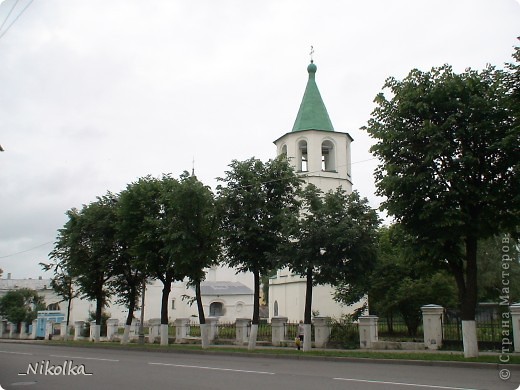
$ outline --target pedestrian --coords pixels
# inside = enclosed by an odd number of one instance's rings
[[[303,322],[301,319],[298,325],[298,335],[296,343],[298,349],[299,351],[303,343],[304,337],[304,327]]]

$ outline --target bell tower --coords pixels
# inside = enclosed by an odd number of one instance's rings
[[[324,192],[341,187],[348,193],[352,193],[351,164],[351,143],[353,139],[348,133],[336,132],[334,129],[316,83],[315,78],[317,67],[311,58],[311,63],[307,66],[308,79],[304,95],[292,130],[274,141],[277,148],[277,155],[285,154],[296,171],[306,182],[314,184]]]

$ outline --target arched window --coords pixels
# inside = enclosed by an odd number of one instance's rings
[[[322,170],[325,171],[334,171],[336,170],[335,161],[335,151],[333,143],[329,140],[325,140],[327,141],[322,142],[322,148],[321,146],[322,154]]]
[[[274,303],[274,308],[273,312],[274,311],[273,315],[276,316],[280,315],[279,314],[278,302],[276,300]]]
[[[286,158],[287,156],[287,145],[283,145],[281,149],[281,154],[285,156]]]
[[[214,302],[210,304],[210,316],[216,317],[224,315],[223,314],[223,304],[220,302]]]
[[[307,147],[307,143],[305,140],[301,140],[298,144],[298,161],[297,170],[301,172],[307,172],[308,170],[308,160]]]

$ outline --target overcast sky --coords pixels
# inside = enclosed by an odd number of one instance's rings
[[[489,63],[501,66],[510,59],[520,31],[520,3],[515,0],[414,0],[331,1],[281,0],[246,1],[240,0],[143,1],[131,0],[4,0],[0,2],[0,143],[5,150],[0,156],[0,267],[14,278],[47,277],[37,264],[47,260],[59,228],[66,222],[65,212],[72,207],[79,207],[110,191],[117,193],[141,176],[171,173],[176,177],[191,167],[194,158],[197,177],[214,188],[232,159],[242,160],[254,156],[264,161],[275,156],[274,140],[291,130],[306,86],[310,46],[315,46],[316,80],[336,131],[347,132],[353,137],[352,152],[354,187],[377,208],[380,200],[374,195],[373,171],[377,163],[369,153],[372,140],[359,128],[366,124],[374,107],[373,100],[388,76],[403,78],[414,67],[425,71],[449,62],[457,72],[469,67],[480,69]]]

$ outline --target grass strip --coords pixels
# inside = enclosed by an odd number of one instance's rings
[[[431,352],[377,351],[355,350],[329,350],[315,349],[310,351],[304,352],[291,348],[259,347],[251,352],[246,347],[223,346],[212,346],[203,350],[200,345],[192,344],[170,344],[167,346],[162,346],[158,344],[145,344],[131,343],[123,345],[116,342],[105,342],[97,343],[86,341],[47,341],[46,344],[82,347],[89,348],[103,348],[126,349],[172,352],[179,351],[195,351],[207,353],[216,353],[220,352],[246,354],[265,354],[279,356],[293,356],[297,355],[304,356],[348,358],[405,360],[460,362],[467,362],[505,364],[520,364],[520,356],[516,355],[509,355],[509,361],[506,363],[499,362],[499,353],[481,355],[477,358],[465,358],[462,352],[453,351]]]

